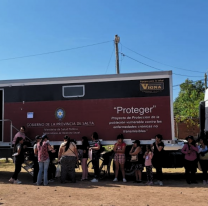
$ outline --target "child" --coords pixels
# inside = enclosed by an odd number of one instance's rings
[[[146,145],[146,151],[144,156],[145,162],[146,171],[147,175],[147,183],[145,184],[149,185],[153,185],[153,180],[152,165],[152,160],[151,162],[153,155],[153,153],[151,151],[151,147],[150,145]]]

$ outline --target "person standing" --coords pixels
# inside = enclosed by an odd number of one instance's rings
[[[208,149],[206,140],[204,138],[200,138],[199,141],[200,145],[198,146],[199,160],[200,164],[203,174],[203,182],[204,186],[206,184],[208,184],[208,177],[207,173],[208,167],[208,157],[206,153],[208,153]]]
[[[149,145],[146,146],[146,151],[144,155],[145,163],[147,178],[147,183],[145,184],[152,186],[153,184],[153,179],[152,164],[152,160],[153,154],[151,150],[151,146]]]
[[[61,183],[65,183],[68,173],[69,174],[73,183],[75,183],[76,182],[75,169],[76,162],[78,161],[78,154],[76,145],[73,141],[72,143],[70,139],[67,135],[67,138],[64,139],[64,143],[61,144],[59,150],[58,157],[58,161],[60,161],[61,165]]]
[[[33,163],[33,169],[34,167],[33,174],[33,183],[37,183],[37,179],[39,168],[38,160],[38,156],[37,143],[41,141],[41,136],[39,135],[38,134],[35,138],[36,142],[33,147],[34,152]]]
[[[22,137],[24,141],[26,138],[25,131],[25,127],[23,126],[21,126],[19,132],[16,133],[13,140],[12,144],[14,145],[16,141],[17,137]]]
[[[55,151],[51,146],[48,141],[48,138],[46,134],[42,135],[41,141],[37,143],[38,160],[39,164],[39,169],[37,181],[37,185],[41,185],[42,179],[42,174],[44,171],[44,183],[43,181],[44,186],[48,185],[48,170],[50,159],[49,160],[49,155],[48,151],[55,153]]]
[[[82,176],[81,180],[87,180],[88,178],[88,169],[87,164],[88,156],[89,144],[88,140],[86,136],[83,136],[82,139],[82,146],[81,148],[83,152],[83,155],[81,160],[82,172]]]
[[[186,138],[188,142],[188,143],[184,145],[181,151],[184,155],[185,153],[185,163],[184,161],[185,170],[186,182],[189,184],[193,183],[197,183],[195,175],[197,167],[197,158],[198,148],[195,141],[193,135],[192,137],[191,135]]]
[[[94,170],[94,179],[91,180],[91,182],[98,182],[100,172],[99,170],[99,166],[100,150],[101,146],[100,141],[99,141],[97,132],[93,132],[92,137],[91,135],[92,140],[89,150],[93,151],[92,152],[92,162]]]
[[[17,179],[18,177],[19,172],[20,174],[22,164],[24,161],[24,154],[23,143],[24,141],[22,137],[17,137],[16,140],[14,147],[14,156],[15,170],[13,175],[10,179],[9,182],[16,184],[22,184],[20,183],[22,182]]]
[[[124,167],[125,163],[125,153],[126,145],[124,141],[123,143],[123,134],[119,134],[117,137],[117,143],[115,143],[113,151],[115,152],[114,158],[115,168],[115,177],[113,181],[115,182],[118,181],[118,177],[119,167],[122,173],[123,178],[123,182],[127,182],[125,176],[125,171]]]
[[[160,184],[158,185],[163,186],[163,181],[162,183],[163,177],[162,169],[163,163],[163,159],[164,143],[162,141],[162,135],[158,134],[155,137],[155,142],[151,145],[154,149],[154,150],[153,154],[154,153],[152,161],[153,165],[154,166],[156,170],[156,174],[157,180],[154,184]]]
[[[143,165],[143,157],[142,150],[140,145],[140,141],[139,140],[135,140],[133,143],[133,145],[129,153],[132,156],[136,156],[137,161],[133,162],[134,165],[135,163],[135,169],[136,169],[135,171],[136,181],[134,182],[139,183],[143,182],[142,181],[142,177]]]

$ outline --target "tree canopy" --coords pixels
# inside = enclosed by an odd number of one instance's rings
[[[194,81],[187,79],[186,78],[185,82],[180,85],[180,91],[178,97],[175,99],[174,104],[174,116],[177,121],[183,121],[190,124],[195,124],[194,118],[195,119],[199,117],[199,105],[200,101],[203,101],[204,97],[205,87],[203,82],[201,81]]]

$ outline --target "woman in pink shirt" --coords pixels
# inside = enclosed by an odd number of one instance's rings
[[[123,182],[127,182],[125,178],[125,171],[124,167],[125,161],[125,153],[126,145],[124,141],[123,143],[123,134],[119,134],[117,137],[117,143],[115,143],[113,151],[115,152],[114,158],[115,170],[115,177],[113,181],[116,182],[118,181],[118,177],[119,167],[122,173],[123,178]]]
[[[185,153],[185,164],[184,162],[185,170],[186,180],[188,184],[195,183],[197,183],[195,175],[197,166],[197,158],[198,148],[195,141],[193,136],[189,136],[185,139],[187,139],[188,143],[184,145],[184,146],[181,151],[184,155]]]
[[[37,185],[41,185],[42,179],[42,173],[44,173],[44,183],[43,181],[44,186],[48,185],[48,169],[50,161],[48,151],[50,151],[54,153],[55,151],[51,146],[49,143],[48,138],[46,134],[42,135],[41,141],[37,143],[37,148],[35,152],[36,153],[38,154],[38,156],[39,170],[37,180]]]

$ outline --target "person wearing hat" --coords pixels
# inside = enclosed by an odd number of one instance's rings
[[[119,134],[117,137],[117,143],[115,143],[113,151],[115,152],[114,158],[115,168],[115,177],[113,181],[115,182],[118,181],[117,176],[118,178],[119,166],[122,173],[123,178],[123,182],[127,182],[125,178],[125,171],[124,167],[125,161],[125,153],[126,145],[123,141],[123,134]]]
[[[133,143],[133,145],[129,153],[129,156],[130,154],[132,159],[133,156],[137,156],[132,161],[135,166],[135,171],[136,181],[134,182],[139,183],[143,182],[142,181],[142,177],[143,165],[143,157],[142,150],[140,145],[140,141],[139,140],[135,140]]]
[[[185,170],[186,182],[189,184],[193,183],[197,183],[195,175],[197,167],[197,158],[198,148],[195,141],[193,135],[192,137],[191,135],[186,138],[188,142],[186,145],[185,143],[181,151],[184,155],[185,153],[185,160],[184,164]]]
[[[39,169],[37,181],[37,185],[41,185],[42,179],[42,174],[44,170],[44,184],[45,186],[48,185],[48,169],[50,161],[49,156],[48,150],[54,153],[55,153],[55,151],[51,146],[48,141],[48,138],[46,134],[45,134],[41,136],[41,141],[37,143],[38,160],[39,164]]]

